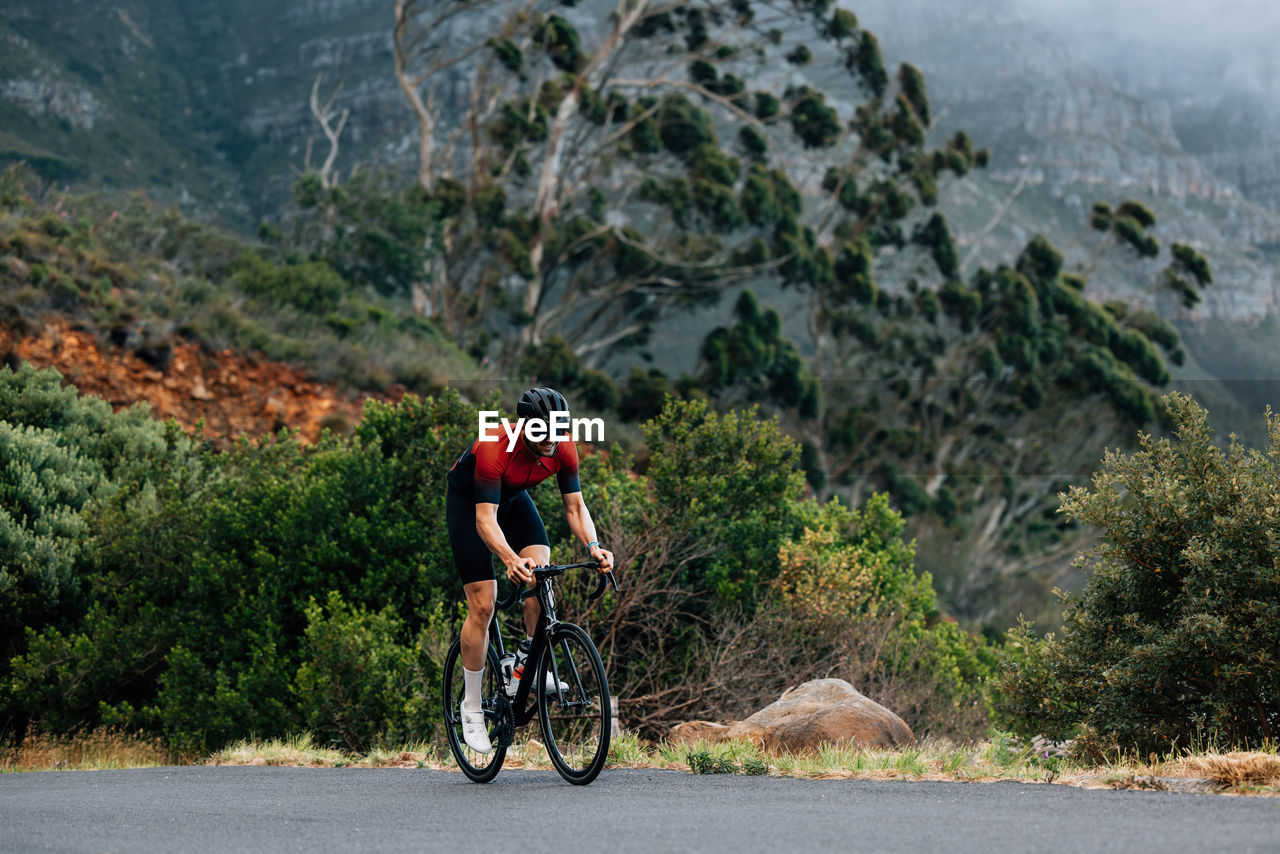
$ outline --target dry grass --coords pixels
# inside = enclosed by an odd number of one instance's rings
[[[808,754],[770,753],[749,742],[650,743],[626,733],[612,740],[607,768],[659,768],[695,773],[764,774],[812,779],[901,779],[979,782],[1004,780],[1116,789],[1169,789],[1180,779],[1204,780],[1203,789],[1239,794],[1280,795],[1280,756],[1273,745],[1260,751],[1224,753],[1213,748],[1142,760],[1132,756],[1101,766],[1057,756],[1038,755],[1005,734],[972,745],[929,739],[901,749],[863,748],[848,744],[827,746]],[[187,758],[170,755],[160,740],[106,729],[62,738],[29,733],[20,746],[0,748],[0,771],[79,770],[151,767],[186,763]],[[280,739],[239,741],[205,758],[204,764],[221,765],[457,769],[447,747],[422,742],[356,754],[317,744],[310,733]],[[504,768],[549,770],[553,767],[536,733],[528,733],[509,748]]]
[[[356,755],[340,749],[317,745],[309,732],[280,739],[258,740],[242,740],[212,754],[204,763],[210,765],[284,766],[319,767],[442,767],[437,750],[431,745],[422,743],[406,745],[390,749],[376,748],[363,755]]]
[[[171,754],[160,739],[103,728],[89,732],[64,736],[50,736],[30,730],[19,745],[0,747],[0,772],[42,771],[47,770],[97,770],[154,767],[182,763],[182,758]]]
[[[1223,788],[1241,789],[1247,787],[1280,787],[1280,756],[1264,752],[1235,752],[1224,754],[1216,752],[1210,752],[1200,755],[1186,757],[1180,764],[1196,776],[1207,777]]]
[[[241,740],[211,755],[206,764],[219,765],[285,766],[330,767],[343,762],[347,755],[343,751],[316,745],[310,732],[282,739],[254,740]]]
[[[354,754],[338,749],[318,746],[310,734],[300,734],[284,739],[240,741],[211,755],[204,764],[218,765],[387,768],[391,767],[457,770],[448,748],[425,743],[412,744],[393,748],[376,748],[364,754]],[[508,750],[503,767],[515,769],[549,770],[553,768],[542,742],[530,734],[517,740]],[[660,767],[636,736],[625,735],[612,740],[607,767]]]
[[[1220,754],[1210,750],[1144,759],[1129,756],[1103,766],[1034,752],[1002,734],[978,744],[955,744],[948,741],[926,739],[916,745],[897,749],[863,748],[848,744],[824,746],[816,752],[803,754],[770,754],[747,742],[696,743],[689,745],[660,744],[652,749],[661,767],[704,773],[761,773],[762,765],[770,775],[823,779],[905,779],[977,782],[1005,780],[1034,783],[1053,783],[1085,788],[1218,791],[1240,794],[1280,795],[1280,759],[1274,749],[1252,753]]]

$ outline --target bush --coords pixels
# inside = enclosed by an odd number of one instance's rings
[[[795,529],[795,507],[805,481],[799,467],[800,445],[782,431],[777,419],[761,420],[756,409],[718,414],[705,401],[669,399],[657,417],[643,426],[651,458],[647,474],[654,489],[655,500],[691,537],[717,548],[705,558],[690,565],[684,577],[689,585],[714,592],[723,603],[752,602],[757,585],[776,574],[779,543]]]
[[[1077,563],[1091,573],[1080,598],[1061,596],[1065,609],[1063,636],[1036,639],[1025,625],[1010,632],[1011,652],[1001,674],[1000,715],[1021,732],[1060,738],[1086,731],[1093,742],[1142,752],[1167,750],[1205,739],[1251,747],[1280,738],[1280,495],[1276,490],[1280,461],[1280,418],[1267,410],[1270,447],[1264,452],[1244,449],[1233,439],[1225,450],[1215,445],[1205,410],[1189,397],[1173,394],[1163,399],[1176,429],[1169,439],[1140,435],[1140,450],[1132,454],[1107,453],[1090,489],[1075,487],[1063,497],[1061,511],[1102,531],[1101,543]]]
[[[50,432],[0,421],[0,551],[7,555],[0,569],[0,624],[6,634],[20,628],[35,615],[49,611],[74,590],[75,560],[82,547],[85,522],[81,510],[90,497],[102,490],[104,483],[100,468],[71,449],[60,447]]]
[[[369,402],[365,419],[350,440],[332,438],[310,448],[285,435],[224,454],[208,451],[196,467],[156,472],[150,503],[112,501],[95,520],[91,552],[81,569],[92,596],[58,625],[30,624],[27,649],[13,660],[9,695],[0,697],[9,715],[56,731],[105,722],[163,732],[176,750],[194,753],[250,734],[275,738],[312,721],[341,742],[366,741],[372,733],[407,738],[423,723],[421,710],[408,695],[364,731],[323,715],[323,692],[345,665],[340,658],[319,656],[317,645],[335,625],[372,626],[372,648],[385,647],[384,609],[413,655],[407,671],[399,663],[367,678],[422,687],[433,678],[409,638],[419,637],[442,600],[457,598],[456,581],[444,526],[444,478],[450,464],[475,434],[475,410],[450,391],[437,399],[408,396],[397,406]],[[332,609],[319,625],[309,612],[312,597],[334,590],[346,609]],[[296,693],[298,684],[322,692],[315,698]]]
[[[738,675],[755,674],[760,697],[739,697],[758,706],[800,681],[828,676],[843,677],[865,694],[896,712],[919,734],[971,739],[980,736],[989,724],[988,681],[995,673],[995,650],[939,616],[931,576],[914,571],[914,542],[903,541],[904,520],[883,494],[875,494],[860,511],[833,500],[824,505],[809,501],[800,506],[804,531],[780,547],[780,572],[768,587],[771,595],[759,605],[749,635],[739,641],[745,661],[728,669]],[[741,695],[741,683],[732,691]],[[754,711],[750,704],[740,711]]]
[[[389,605],[377,612],[347,605],[336,591],[330,591],[323,609],[312,597],[305,611],[308,623],[304,636],[302,661],[293,684],[299,713],[305,726],[319,738],[337,741],[348,750],[362,754],[376,743],[393,744],[421,738],[438,724],[439,671],[420,643],[409,647],[398,642],[405,627]]]
[[[115,414],[104,400],[80,396],[73,387],[62,387],[60,374],[24,364],[16,371],[0,367],[0,555],[0,677],[0,725],[9,715],[6,684],[12,658],[25,653],[30,635],[48,627],[66,627],[82,614],[93,577],[91,570],[98,538],[96,519],[110,505],[140,508],[155,500],[150,480],[193,463],[190,440],[173,425],[158,423],[141,405]]]
[[[475,435],[475,407],[454,392],[392,405],[371,402],[351,438],[328,437],[311,447],[284,433],[225,453],[201,447],[135,411],[118,414],[59,388],[56,375],[27,371],[20,391],[0,372],[0,401],[23,426],[0,425],[0,487],[9,516],[1,536],[23,536],[56,558],[58,595],[15,607],[0,687],[0,725],[63,732],[102,724],[163,734],[172,749],[190,756],[244,737],[274,738],[305,727],[354,751],[437,733],[439,670],[452,629],[444,623],[459,595],[443,514],[446,471]],[[913,548],[901,539],[902,521],[879,497],[860,513],[803,501],[799,446],[773,421],[750,412],[716,413],[706,402],[668,399],[658,417],[644,426],[649,455],[648,476],[638,475],[620,450],[582,458],[582,486],[603,542],[615,550],[621,565],[624,594],[588,603],[589,577],[565,580],[564,615],[591,627],[602,644],[627,723],[655,735],[675,720],[723,714],[734,703],[769,701],[806,667],[837,668],[922,721],[936,708],[900,686],[927,686],[940,703],[959,703],[959,684],[980,685],[971,640],[952,625],[936,622],[930,578],[913,574]],[[557,491],[547,485],[534,490],[559,560],[575,555]],[[820,591],[854,578],[869,599],[826,601]],[[725,667],[737,655],[754,666],[770,661],[760,650],[795,650],[784,668]],[[854,641],[860,632],[882,649],[869,659]]]

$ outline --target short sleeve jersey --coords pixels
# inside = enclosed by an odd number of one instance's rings
[[[560,493],[565,494],[580,492],[578,452],[573,441],[558,442],[553,456],[543,457],[530,450],[525,441],[519,440],[513,450],[507,451],[507,440],[503,437],[496,441],[475,441],[452,466],[448,474],[448,483],[467,497],[474,497],[475,503],[504,504],[528,488],[556,474]]]

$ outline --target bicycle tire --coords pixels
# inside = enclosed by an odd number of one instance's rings
[[[588,634],[577,625],[562,623],[555,629],[549,646],[544,649],[537,668],[538,714],[546,751],[555,768],[566,781],[576,785],[587,785],[597,777],[607,760],[611,733],[611,709],[606,675],[599,652]],[[552,674],[552,679],[566,683],[567,691],[561,692],[554,687],[549,692],[547,673]]]
[[[502,690],[499,661],[492,645],[488,646],[486,672],[483,684],[483,700],[486,716],[490,721],[488,728],[494,751],[487,755],[478,753],[466,745],[462,737],[458,707],[463,690],[460,638],[455,638],[446,657],[441,688],[443,718],[451,752],[463,773],[474,782],[487,783],[497,775],[504,761],[507,747],[498,744],[495,736],[499,721],[491,717],[497,705],[495,701],[496,694]],[[487,762],[477,765],[477,758],[487,758]]]

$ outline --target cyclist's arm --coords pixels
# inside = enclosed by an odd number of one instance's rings
[[[571,531],[584,545],[589,547],[589,552],[594,559],[600,562],[602,572],[612,569],[613,557],[612,553],[599,547],[597,533],[590,513],[580,492],[562,493],[566,514],[567,522]]]
[[[499,525],[496,517],[498,505],[494,503],[480,502],[475,505],[476,515],[476,530],[485,544],[506,566],[508,578],[513,581],[522,580],[529,582],[533,581],[533,576],[528,567],[536,564],[532,559],[520,557],[509,545]],[[512,572],[517,576],[512,578]]]

